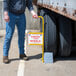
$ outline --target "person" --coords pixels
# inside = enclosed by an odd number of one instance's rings
[[[33,0],[5,0],[3,1],[4,9],[4,19],[6,22],[6,32],[4,44],[3,49],[3,63],[9,63],[9,57],[8,59],[10,44],[11,44],[11,40],[15,29],[15,23],[17,25],[18,33],[18,41],[19,51],[19,55],[20,59],[28,60],[26,59],[28,59],[25,53],[24,52],[24,43],[25,39],[24,41],[25,34],[26,24],[26,18],[24,12],[25,14],[25,10],[27,6],[29,10],[34,18],[38,18],[37,14],[35,13],[33,8],[32,1]]]

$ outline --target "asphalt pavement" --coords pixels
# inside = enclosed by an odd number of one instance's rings
[[[41,52],[42,48],[40,45],[28,45],[28,41],[27,43],[28,39],[27,34],[26,35],[26,45],[24,46],[26,46],[25,50],[26,48],[26,53],[29,58],[29,60],[27,61],[20,60],[19,57],[18,41],[17,31],[16,29],[11,43],[11,45],[9,55],[10,62],[9,64],[5,64],[2,62],[3,52],[3,46],[5,34],[5,30],[0,30],[0,76],[76,76],[76,56],[73,52],[73,55],[69,57],[65,58],[58,57],[54,59],[54,63],[52,64],[48,64],[42,63],[41,59],[42,51]],[[39,32],[39,30],[30,30],[27,32],[34,32],[32,31],[36,32]]]

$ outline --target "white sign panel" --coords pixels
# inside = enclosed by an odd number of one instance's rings
[[[43,43],[43,34],[41,33],[39,34],[38,32],[37,34],[35,33],[36,34],[30,33],[28,35],[28,44],[31,45],[42,45]]]

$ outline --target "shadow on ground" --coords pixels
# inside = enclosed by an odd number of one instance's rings
[[[43,56],[42,55],[41,53],[33,56],[29,56],[29,60],[35,59],[39,59]]]
[[[42,56],[42,54],[36,54],[38,55],[33,55],[28,57],[28,60],[36,59],[40,59]],[[10,59],[10,62],[17,61],[21,60],[18,58],[13,58],[15,59]]]
[[[15,61],[19,61],[21,59],[17,58],[13,58],[15,59],[10,59],[10,62]]]
[[[76,61],[76,51],[72,51],[70,56],[66,57],[62,57],[58,56],[54,59],[54,62],[61,61]]]
[[[54,62],[54,63],[58,61],[76,61],[76,51],[73,51],[69,57],[61,57],[59,56],[55,57]],[[41,53],[39,54],[33,55],[28,57],[28,60],[39,59],[43,56],[42,55]],[[15,61],[19,61],[21,59],[17,58],[13,58],[15,59],[10,59],[10,62]]]

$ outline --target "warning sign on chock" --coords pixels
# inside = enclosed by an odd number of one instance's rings
[[[28,44],[31,45],[43,45],[43,33],[29,33],[28,36]]]

